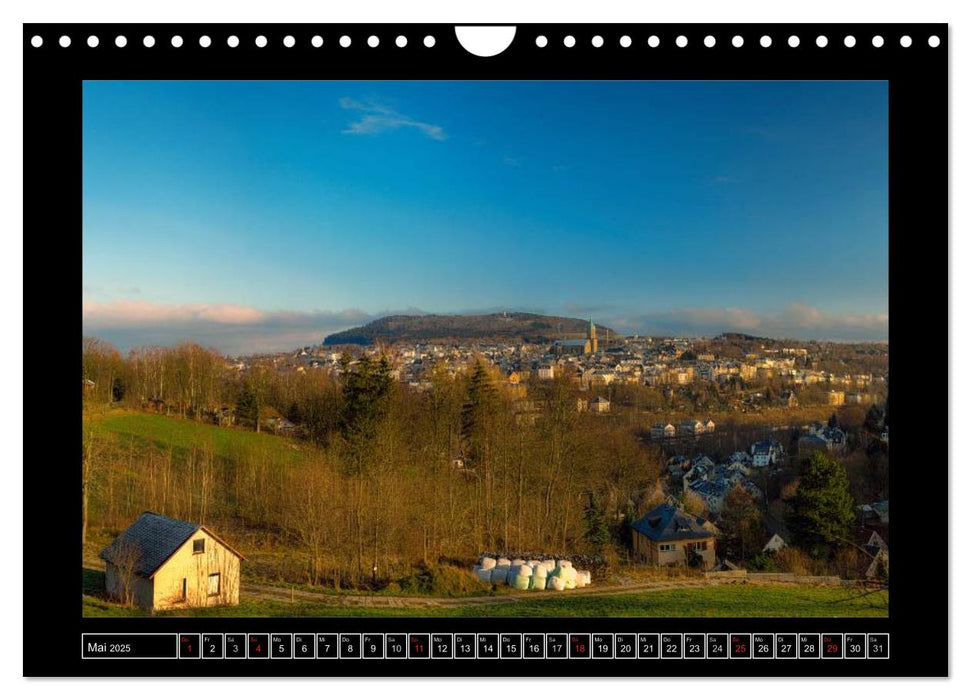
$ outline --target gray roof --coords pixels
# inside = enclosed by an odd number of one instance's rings
[[[707,521],[703,518],[691,515],[668,503],[664,503],[656,507],[640,519],[633,523],[632,528],[654,541],[664,541],[686,539],[694,539],[712,537],[713,533],[703,527]]]
[[[133,570],[135,574],[150,578],[171,555],[201,528],[198,524],[177,520],[148,511],[146,511],[108,546],[100,554],[101,558],[116,565],[125,565],[130,552],[135,559]]]
[[[577,347],[581,347],[585,346],[588,341],[585,339],[567,339],[565,340],[557,340],[553,342],[554,346]]]

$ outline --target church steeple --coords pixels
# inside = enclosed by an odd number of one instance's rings
[[[588,337],[590,348],[591,354],[596,354],[598,349],[598,342],[597,338],[596,327],[591,316],[590,320],[590,324],[588,332]]]

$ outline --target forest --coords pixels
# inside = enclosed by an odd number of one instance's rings
[[[338,587],[363,587],[398,578],[420,563],[469,563],[484,550],[616,556],[625,550],[626,522],[660,497],[656,487],[663,463],[657,449],[641,442],[634,429],[576,409],[576,390],[567,379],[530,385],[526,416],[521,399],[486,362],[476,362],[465,373],[433,372],[431,390],[413,393],[391,378],[391,365],[381,356],[342,360],[340,381],[323,372],[279,372],[268,362],[236,371],[222,356],[193,344],[132,350],[126,357],[99,339],[85,339],[83,353],[85,419],[82,454],[83,532],[117,532],[146,509],[205,524],[235,540],[241,549],[276,546],[296,553],[291,578]],[[214,426],[225,408],[233,408],[236,426],[217,429],[232,438],[213,439],[209,430],[179,437],[104,429],[112,415],[124,409]],[[257,432],[281,417],[300,427],[300,438],[257,439]]]

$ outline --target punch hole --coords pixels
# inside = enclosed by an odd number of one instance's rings
[[[688,42],[687,37],[683,35],[679,35],[676,39],[675,43],[679,48],[683,48],[687,46]]]
[[[348,48],[351,44],[351,39],[348,35],[344,35],[339,38],[339,43],[342,48]]]
[[[94,35],[92,35],[87,38],[87,46],[91,48],[95,48],[99,45],[100,41],[98,37]]]
[[[791,35],[788,39],[788,45],[792,48],[797,48],[800,44],[800,38],[796,35]]]
[[[407,38],[403,35],[400,35],[395,38],[395,43],[398,48],[402,48],[406,47],[408,42]]]
[[[905,48],[909,48],[912,44],[912,40],[909,35],[905,35],[900,38],[900,45]]]
[[[567,35],[563,41],[565,47],[570,48],[574,47],[576,43],[576,38],[571,35]]]
[[[604,45],[604,41],[603,37],[599,35],[595,35],[591,41],[593,47],[598,48],[602,47]]]
[[[296,42],[295,38],[291,35],[286,35],[283,40],[283,43],[286,48],[291,48],[295,46]]]
[[[760,44],[763,48],[767,48],[771,46],[772,42],[771,37],[767,35],[763,35],[760,40]]]
[[[38,35],[34,35],[31,39],[31,46],[35,48],[40,48],[43,44],[43,38]]]
[[[855,36],[849,35],[844,38],[844,45],[848,48],[852,48],[856,45],[856,41]]]
[[[70,36],[64,35],[59,38],[59,44],[62,48],[66,48],[71,45],[71,41]]]
[[[704,44],[707,48],[711,48],[716,45],[716,41],[715,36],[709,35],[704,38]]]
[[[258,35],[255,40],[255,45],[259,48],[263,48],[267,46],[268,42],[267,37],[263,35]]]
[[[660,38],[655,35],[651,35],[648,39],[648,43],[649,47],[653,48],[657,48],[660,44]]]
[[[227,38],[227,44],[230,48],[234,48],[238,47],[240,42],[239,38],[235,35],[232,35]]]
[[[171,45],[175,48],[179,48],[183,45],[183,41],[182,36],[176,35],[171,38]]]
[[[431,35],[426,35],[423,41],[425,48],[433,48],[436,43],[435,37]]]
[[[941,42],[940,38],[936,35],[931,35],[928,40],[928,44],[931,48],[935,48],[939,47]]]
[[[540,48],[545,48],[548,43],[547,37],[543,35],[536,36],[535,42],[536,46]]]
[[[315,48],[320,48],[323,44],[323,38],[319,35],[314,35],[311,40],[311,45]]]
[[[877,48],[883,47],[884,43],[884,38],[880,35],[875,35],[872,39],[872,45]]]
[[[457,40],[464,49],[475,56],[484,57],[496,56],[506,50],[513,42],[516,32],[516,26],[455,26],[455,33]],[[537,46],[541,46],[537,37]]]
[[[736,48],[741,48],[744,44],[744,38],[740,35],[735,35],[732,40],[732,45]]]
[[[368,37],[367,43],[370,48],[376,48],[380,42],[379,38],[375,34]]]
[[[127,39],[124,35],[120,35],[116,37],[115,42],[116,47],[120,48],[124,48],[127,44]]]
[[[817,47],[821,48],[825,48],[828,44],[828,38],[823,35],[819,35],[816,40]]]
[[[629,35],[625,35],[620,38],[619,43],[622,48],[629,48],[632,44],[632,40]]]
[[[156,41],[153,35],[146,35],[143,39],[143,45],[147,48],[151,48],[155,46]]]
[[[206,48],[210,47],[212,42],[211,38],[207,35],[204,35],[199,38],[199,44],[202,48]]]

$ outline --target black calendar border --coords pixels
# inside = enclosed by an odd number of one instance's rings
[[[534,675],[692,676],[939,676],[948,674],[947,416],[929,415],[926,407],[947,406],[948,392],[939,382],[925,388],[924,373],[911,368],[946,367],[942,350],[948,329],[948,26],[943,24],[519,25],[516,39],[499,57],[477,58],[461,49],[450,25],[24,25],[24,417],[38,416],[55,396],[80,402],[80,364],[70,350],[40,371],[31,371],[50,337],[75,342],[81,336],[81,92],[83,79],[889,80],[890,144],[890,335],[895,429],[891,471],[891,500],[902,503],[891,526],[892,566],[890,618],[84,618],[80,615],[79,579],[51,570],[49,550],[33,544],[42,535],[80,557],[80,410],[64,422],[63,430],[77,439],[54,440],[45,446],[43,465],[24,462],[24,674],[29,676],[225,675],[377,676],[507,674],[510,670]],[[890,632],[893,661],[729,660],[271,660],[83,661],[77,651],[81,632]],[[906,501],[916,479],[934,480],[927,493]],[[131,37],[128,48],[116,48],[109,39],[119,33]],[[179,34],[187,38],[182,48],[173,48],[164,38]],[[316,33],[326,37],[323,49],[311,48],[308,38]],[[409,36],[408,48],[396,49],[391,38],[398,34]],[[140,45],[140,36],[151,34],[159,39],[151,50]],[[816,48],[812,37],[822,34],[831,38],[828,48]],[[236,33],[242,42],[236,49],[226,48],[225,36]],[[82,41],[89,33],[104,39],[97,50]],[[424,48],[419,38],[430,33],[438,41],[433,49]],[[542,51],[531,40],[538,33],[551,37]],[[213,46],[203,49],[196,41],[204,33],[213,36]],[[579,38],[574,48],[564,48],[561,37],[571,34]],[[790,33],[802,37],[798,50],[785,45]],[[904,49],[897,41],[902,34],[914,36],[913,46]],[[364,39],[373,33],[384,39],[372,50]],[[601,49],[588,45],[594,33],[606,38]],[[352,36],[351,47],[338,49],[337,36]],[[841,43],[844,34],[858,37],[852,50]],[[887,44],[875,49],[868,38],[880,34]],[[661,46],[648,49],[648,35],[661,36]],[[701,44],[709,33],[719,40],[713,49]],[[72,47],[57,46],[57,37],[69,34]],[[294,35],[297,46],[282,47],[282,36]],[[618,37],[631,35],[633,47],[621,48]],[[252,43],[258,33],[269,40],[264,49]],[[745,46],[734,49],[732,35],[745,36]],[[934,424],[932,436],[910,426]],[[774,37],[769,49],[758,45],[762,35]],[[674,36],[687,36],[685,49],[674,46]],[[941,46],[927,46],[927,36],[940,36]],[[34,34],[46,38],[41,48],[31,46]],[[25,444],[32,443],[25,419]]]

